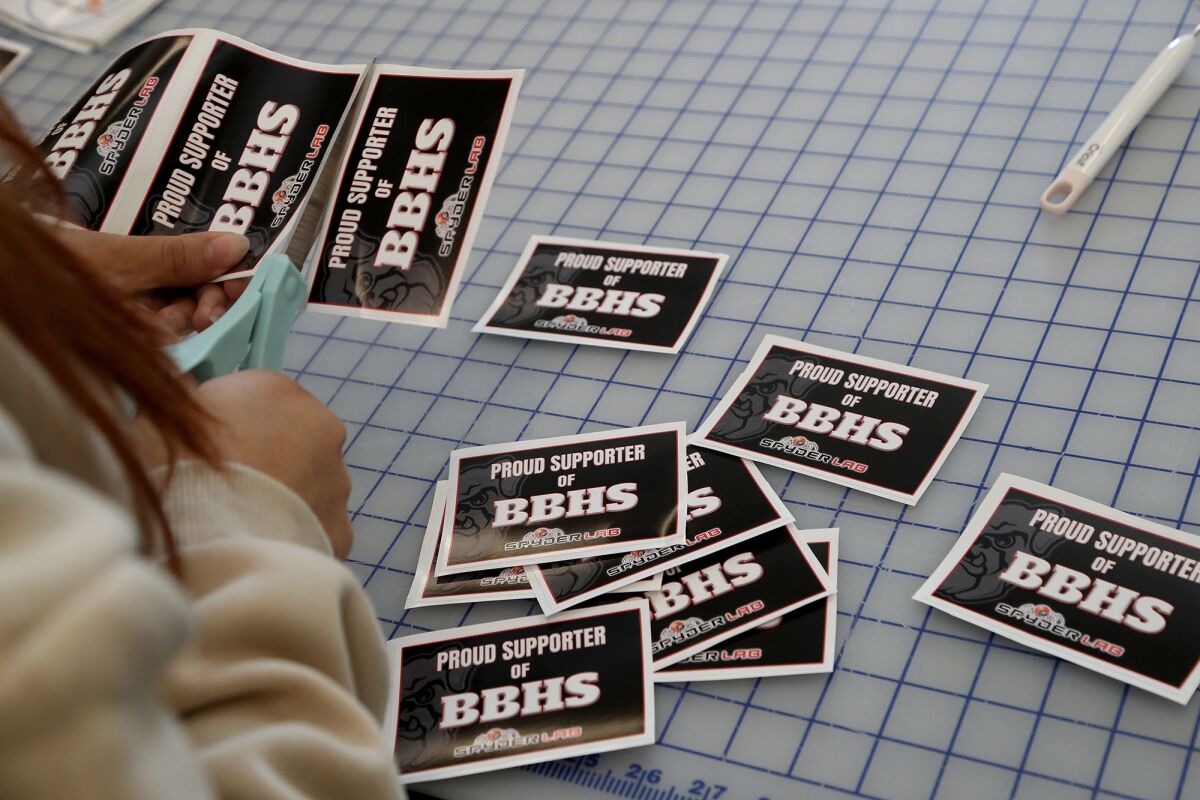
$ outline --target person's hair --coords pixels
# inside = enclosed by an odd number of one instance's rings
[[[92,424],[115,453],[130,486],[141,531],[141,551],[151,552],[157,534],[169,566],[178,574],[180,564],[160,494],[132,440],[132,426],[118,398],[120,394],[136,405],[137,413],[155,428],[166,448],[169,466],[184,452],[215,463],[214,452],[204,424],[207,417],[161,347],[162,333],[105,279],[56,238],[49,224],[39,221],[34,212],[67,219],[69,212],[62,186],[44,166],[40,152],[24,134],[10,109],[0,100],[0,158],[9,169],[7,181],[0,183],[0,321],[33,356],[86,420]]]

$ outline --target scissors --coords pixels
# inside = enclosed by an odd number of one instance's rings
[[[259,264],[245,291],[226,313],[204,331],[174,345],[168,351],[182,372],[190,374],[202,382],[243,369],[260,368],[282,371],[286,340],[293,321],[307,295],[307,286],[300,273],[287,255],[280,253],[268,256]]]

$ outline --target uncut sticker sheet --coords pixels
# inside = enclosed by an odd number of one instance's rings
[[[834,593],[816,602],[754,627],[719,644],[655,671],[655,681],[707,681],[832,672],[833,668],[836,631],[838,531],[830,530],[808,541],[809,547],[828,575]]]
[[[451,453],[446,513],[436,571],[440,575],[610,554],[682,543],[685,537],[686,480],[684,426],[681,422],[462,449]]]
[[[71,207],[84,227],[122,234],[179,234],[197,231],[228,231],[246,235],[252,244],[245,258],[224,277],[244,275],[265,255],[282,250],[324,162],[365,70],[363,65],[331,66],[289,58],[228,35],[209,30],[180,30],[156,37],[128,50],[106,69],[85,95],[47,132],[40,145],[50,169],[64,181]]]
[[[522,71],[458,71],[381,66],[365,89],[366,99],[350,137],[350,144],[317,245],[318,254],[310,283],[309,308],[321,312],[439,327],[445,326],[498,165],[520,87]]]
[[[544,612],[553,613],[630,584],[652,574],[661,577],[663,571],[722,548],[731,546],[771,529],[792,522],[794,518],[754,466],[744,460],[713,451],[689,447],[687,455],[688,488],[686,522],[686,542],[668,547],[648,550],[637,550],[618,555],[594,557],[561,564],[530,565],[527,569],[531,585]]]
[[[828,530],[801,531],[789,525],[759,535],[735,547],[720,550],[666,572],[661,590],[647,594],[651,611],[651,652],[655,670],[670,665],[752,628],[828,596],[835,588],[809,547],[808,541],[828,540]]]
[[[1034,481],[1006,474],[999,478],[942,564],[916,593],[914,599],[997,634],[1182,704],[1187,703],[1200,683],[1200,646],[1194,633],[1200,623],[1200,537],[1167,528]]]
[[[981,402],[986,386],[976,382],[821,347],[768,334],[731,390],[692,436],[695,443],[901,502],[915,504],[926,490]]]
[[[664,353],[679,353],[709,302],[727,258],[724,254],[534,235],[496,299],[473,330],[482,333]]]
[[[552,619],[530,617],[421,634],[391,642],[399,684],[384,724],[394,735],[394,756],[401,782],[433,780],[648,744],[654,741],[654,703],[648,651],[649,616],[644,599],[569,611]]]

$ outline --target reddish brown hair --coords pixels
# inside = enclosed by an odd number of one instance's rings
[[[146,315],[138,313],[127,299],[55,237],[50,227],[34,217],[33,211],[66,217],[66,198],[58,181],[43,167],[40,153],[22,132],[10,109],[0,100],[0,157],[12,171],[8,182],[0,185],[0,320],[44,368],[86,420],[94,426],[112,448],[131,487],[142,531],[142,552],[150,551],[157,530],[169,564],[178,573],[179,562],[160,496],[132,439],[132,427],[115,398],[119,392],[136,404],[139,413],[161,436],[171,464],[182,451],[215,462],[203,411],[160,347],[161,335]]]

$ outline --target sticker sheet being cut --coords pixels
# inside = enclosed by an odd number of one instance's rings
[[[445,328],[499,163],[521,83],[522,71],[469,71],[380,66],[364,90],[365,100],[349,137],[349,146],[317,244],[317,255],[311,277],[309,308],[318,312]]]

